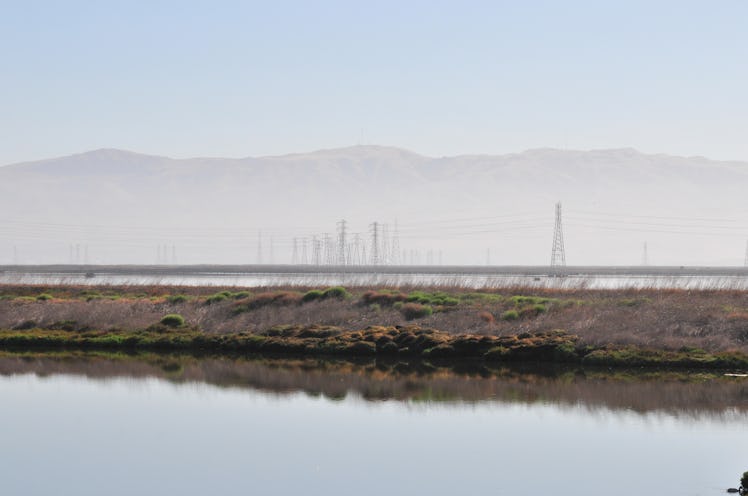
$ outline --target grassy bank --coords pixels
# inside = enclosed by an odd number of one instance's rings
[[[737,352],[708,353],[700,349],[660,350],[635,347],[601,346],[584,345],[577,336],[560,331],[508,336],[480,336],[469,334],[457,335],[416,326],[396,327],[372,327],[358,331],[345,331],[337,328],[318,326],[284,326],[273,328],[262,334],[241,333],[216,335],[188,329],[172,330],[158,325],[146,330],[130,332],[116,331],[70,331],[37,329],[0,331],[0,348],[13,350],[58,349],[189,352],[220,354],[278,354],[303,356],[384,357],[421,358],[437,360],[479,359],[488,362],[547,362],[580,364],[589,366],[706,368],[748,370],[748,355]]]
[[[626,290],[547,290],[512,288],[499,291],[435,290],[408,288],[299,288],[225,289],[190,287],[145,287],[0,286],[0,339],[0,348],[22,348],[117,349],[364,356],[410,356],[449,359],[465,358],[495,361],[550,361],[599,365],[746,368],[748,353],[748,292],[738,291]]]

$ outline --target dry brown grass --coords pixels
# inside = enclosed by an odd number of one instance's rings
[[[592,290],[584,289],[562,290],[519,288],[477,291],[439,288],[433,291],[445,292],[460,300],[456,306],[435,306],[433,315],[415,320],[418,324],[458,334],[467,333],[502,336],[526,332],[533,333],[562,329],[579,336],[584,342],[596,345],[613,344],[679,349],[684,347],[718,351],[731,350],[748,351],[748,292],[735,290]],[[356,289],[351,299],[326,299],[302,303],[301,296],[306,288],[253,288],[253,296],[240,300],[229,299],[210,305],[204,305],[205,298],[222,288],[177,287],[3,286],[0,290],[0,328],[15,328],[30,322],[38,327],[47,328],[66,322],[77,329],[142,329],[157,322],[168,313],[182,314],[188,324],[209,333],[227,333],[241,331],[261,332],[274,326],[288,324],[337,326],[348,329],[359,329],[375,325],[405,325],[407,321],[397,306],[406,300],[411,288],[400,288],[383,293],[377,288]],[[508,310],[517,310],[519,320],[507,321],[495,318]],[[168,304],[167,295],[187,294],[187,302]],[[36,301],[36,296],[49,293],[54,298],[48,301]],[[239,314],[236,307],[245,307]],[[430,290],[417,288],[422,293]]]

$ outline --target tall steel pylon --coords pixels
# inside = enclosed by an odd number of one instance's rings
[[[745,266],[748,267],[748,241],[746,244],[746,249],[744,263]]]
[[[643,246],[642,264],[643,266],[647,266],[649,265],[648,254],[648,249],[646,241]]]
[[[560,267],[565,267],[566,265],[565,252],[562,225],[562,207],[561,202],[556,202],[554,235],[551,259],[551,268]]]
[[[379,226],[378,222],[374,222],[370,225],[371,233],[371,250],[370,254],[371,258],[370,265],[380,265],[379,240]]]
[[[346,226],[346,220],[342,219],[337,224],[338,237],[337,248],[337,259],[336,261],[337,265],[347,265],[347,259],[346,254],[347,244],[346,237],[347,233]]]

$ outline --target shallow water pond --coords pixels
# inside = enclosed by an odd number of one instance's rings
[[[607,373],[577,370],[524,370],[463,366],[453,369],[426,364],[296,360],[275,360],[146,356],[132,357],[88,355],[52,356],[7,354],[0,356],[0,437],[3,446],[0,473],[0,494],[201,494],[326,494],[486,494],[641,495],[674,493],[689,495],[723,494],[748,467],[748,380],[705,375]]]

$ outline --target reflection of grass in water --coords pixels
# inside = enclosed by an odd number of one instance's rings
[[[552,366],[540,367],[526,365],[492,364],[475,360],[448,364],[438,361],[408,360],[339,359],[329,360],[301,358],[226,357],[149,353],[142,354],[62,352],[51,353],[20,353],[0,352],[0,375],[24,373],[82,375],[95,379],[118,377],[158,377],[176,383],[199,381],[223,388],[253,389],[278,394],[301,392],[341,401],[353,393],[369,400],[393,399],[421,403],[441,403],[487,401],[528,404],[541,402],[575,407],[581,405],[591,408],[622,409],[635,412],[664,411],[679,415],[718,416],[731,409],[743,413],[748,407],[745,402],[745,379],[723,377],[718,374],[650,370],[644,373],[634,369],[609,372],[604,369]]]

